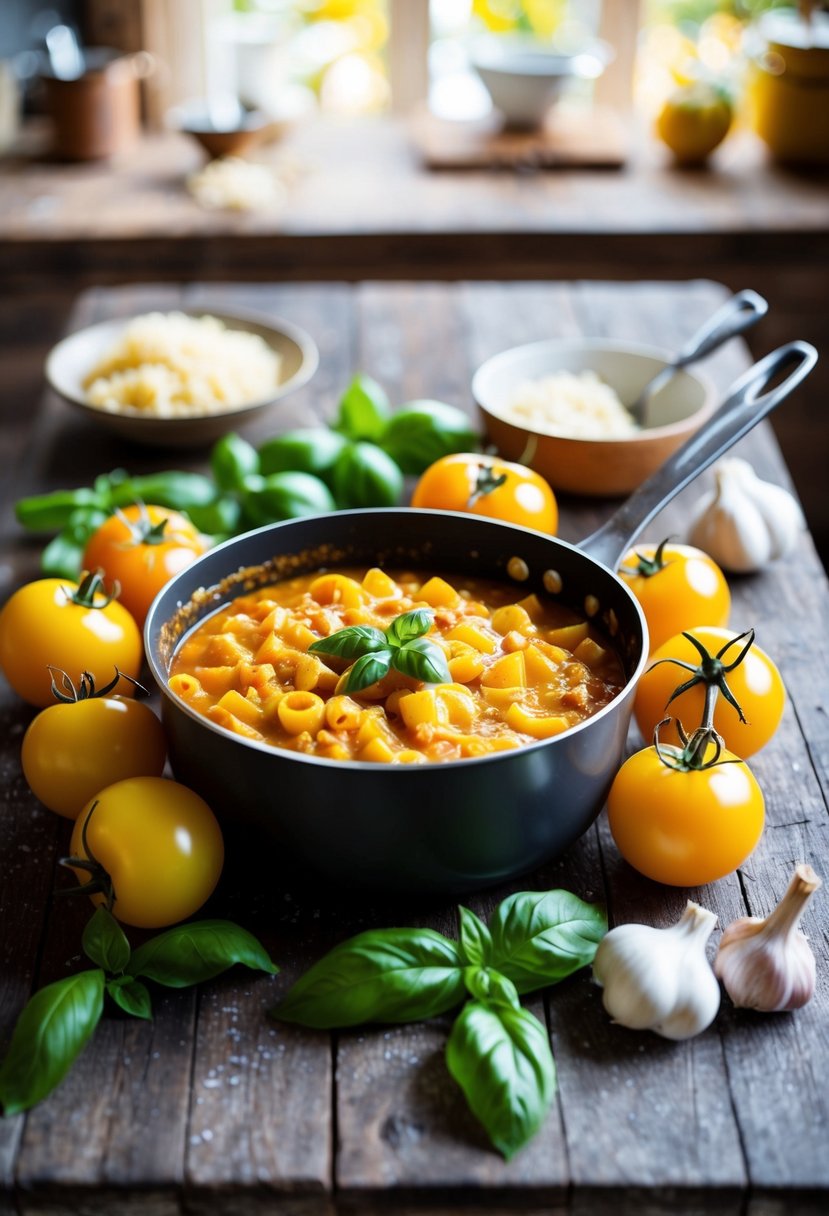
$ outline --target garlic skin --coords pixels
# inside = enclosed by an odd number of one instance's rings
[[[802,511],[796,499],[784,488],[761,480],[748,462],[738,458],[720,460],[715,469],[715,489],[701,498],[692,512],[687,538],[689,543],[703,550],[726,571],[740,573],[757,572],[770,562],[786,555],[794,548],[805,523]]]
[[[699,1034],[711,1024],[720,1006],[719,986],[705,955],[705,945],[716,923],[716,915],[689,900],[681,919],[666,930],[639,924],[621,925],[608,932],[599,945],[593,964],[593,979],[604,988],[603,1005],[615,1022],[631,1029],[649,1029],[667,1039],[684,1040]]]
[[[735,1006],[765,1012],[783,1012],[802,1007],[812,998],[815,985],[815,959],[805,935],[797,927],[811,895],[823,884],[809,865],[798,865],[784,897],[768,918],[748,917],[738,919],[724,931],[713,968]]]

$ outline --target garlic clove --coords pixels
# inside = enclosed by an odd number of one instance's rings
[[[724,931],[713,967],[735,1006],[765,1012],[783,1012],[802,1007],[811,999],[815,985],[815,959],[805,935],[797,927],[810,897],[821,885],[821,880],[809,865],[798,865],[784,897],[768,918],[748,917],[738,919]]]
[[[649,1029],[669,1039],[683,1040],[701,1032],[713,1021],[720,1004],[719,987],[705,956],[705,945],[717,920],[714,914],[689,900],[680,922],[664,930],[638,924],[621,925],[611,930],[600,943],[593,965],[594,980],[603,987],[603,1001],[605,1008],[615,1022],[631,1029]]]
[[[785,555],[793,549],[805,522],[802,511],[796,499],[784,488],[761,480],[749,463],[736,457],[720,460],[715,470],[715,488],[700,499],[692,513],[688,534],[688,542],[704,550],[726,571],[741,573],[757,571],[769,562]]]

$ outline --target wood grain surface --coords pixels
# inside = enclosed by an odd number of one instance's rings
[[[225,878],[205,912],[230,916],[261,936],[282,970],[272,979],[237,970],[195,992],[154,990],[155,1021],[135,1023],[108,1009],[91,1045],[55,1094],[28,1115],[0,1121],[0,1214],[12,1213],[285,1213],[309,1216],[339,1212],[640,1213],[817,1214],[829,1201],[829,1016],[829,902],[823,889],[803,922],[818,959],[818,992],[798,1014],[766,1017],[732,1009],[727,999],[713,1027],[691,1042],[676,1044],[611,1025],[587,973],[579,974],[530,1003],[549,1028],[559,1074],[557,1101],[538,1137],[508,1165],[492,1152],[444,1069],[447,1018],[400,1028],[363,1028],[332,1036],[268,1022],[264,1012],[304,968],[338,940],[371,925],[426,924],[453,935],[456,915],[452,901],[373,901],[292,873],[289,858],[249,855],[232,842]],[[677,346],[722,299],[723,289],[702,281],[682,284],[543,283],[142,286],[86,292],[68,320],[68,328],[157,306],[254,307],[308,327],[320,346],[321,366],[313,381],[244,433],[255,442],[287,426],[330,418],[350,373],[364,369],[385,383],[395,402],[430,395],[471,409],[470,373],[487,356],[518,342],[590,332]],[[748,912],[763,916],[781,895],[796,861],[808,860],[829,879],[829,727],[827,723],[827,585],[807,534],[795,554],[758,577],[733,580],[733,626],[756,625],[759,643],[777,659],[790,695],[781,732],[751,764],[767,796],[767,828],[759,848],[736,875],[695,891],[664,888],[636,875],[616,853],[603,817],[564,857],[504,889],[483,893],[470,904],[484,916],[508,890],[566,886],[587,899],[606,899],[612,920],[668,924],[691,896],[716,911],[721,926]],[[85,902],[52,902],[56,863],[66,843],[68,824],[39,807],[20,776],[18,747],[31,715],[3,684],[0,690],[0,856],[0,1044],[32,988],[77,969]],[[38,542],[18,531],[9,506],[24,493],[83,484],[108,468],[204,467],[205,453],[166,453],[125,446],[44,392],[36,405],[31,386],[15,408],[3,405],[3,595],[37,572]],[[767,425],[739,445],[762,475],[787,485],[787,474]],[[562,500],[561,536],[578,540],[608,514],[612,503]],[[723,389],[748,363],[744,347],[734,344],[710,359],[710,374]],[[663,513],[652,536],[681,532],[683,512],[700,491],[696,485]]]

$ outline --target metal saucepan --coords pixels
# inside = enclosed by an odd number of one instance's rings
[[[172,766],[177,778],[201,794],[226,822],[265,828],[288,851],[339,882],[403,891],[460,893],[512,878],[563,851],[588,828],[600,810],[622,758],[637,681],[648,660],[647,628],[637,601],[613,567],[650,519],[700,472],[751,429],[801,382],[817,360],[813,347],[795,341],[765,357],[736,382],[723,406],[602,528],[577,547],[543,534],[470,515],[406,509],[347,511],[268,526],[223,543],[177,575],[157,597],[147,618],[145,638],[150,667],[160,687]],[[196,713],[166,688],[169,663],[179,639],[200,619],[245,590],[326,566],[379,564],[509,580],[507,567],[513,557],[523,558],[530,577],[515,584],[518,599],[534,590],[591,616],[612,637],[626,669],[627,684],[618,696],[595,716],[559,736],[515,750],[443,764],[400,766],[355,762],[340,763],[277,749],[230,734]]]

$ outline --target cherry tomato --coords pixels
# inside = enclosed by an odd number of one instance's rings
[[[76,684],[84,671],[90,671],[100,687],[109,681],[115,667],[134,680],[138,676],[142,658],[141,633],[128,610],[102,592],[100,576],[84,576],[81,584],[61,579],[41,579],[25,585],[12,595],[0,613],[0,665],[10,685],[26,702],[44,708],[53,704],[49,664],[64,671]],[[128,696],[133,688],[124,681],[118,691]]]
[[[122,780],[101,790],[84,808],[76,821],[70,845],[72,858],[86,858],[99,864],[110,878],[114,893],[113,914],[124,923],[142,928],[158,928],[176,923],[194,914],[213,892],[222,870],[224,851],[221,830],[210,808],[199,796],[182,785],[160,777],[146,776]],[[81,868],[74,869],[81,883],[88,881],[91,873]],[[90,896],[95,904],[106,903],[106,895],[101,893]]]
[[[206,551],[207,542],[187,518],[176,512],[160,506],[131,505],[107,519],[89,540],[83,558],[86,569],[103,569],[108,580],[120,583],[120,600],[141,626],[155,596],[170,579]]]
[[[91,695],[81,699],[53,704],[33,719],[24,737],[21,758],[24,776],[36,797],[52,811],[74,820],[88,801],[102,788],[129,777],[160,776],[165,763],[166,742],[160,721],[146,704],[119,696]]]
[[[640,545],[625,554],[619,573],[641,604],[648,625],[651,652],[660,646],[672,636],[697,624],[724,626],[728,621],[731,599],[727,582],[720,568],[701,550],[685,545],[664,542],[658,546],[651,544]]]
[[[524,466],[481,455],[460,453],[443,457],[427,468],[416,485],[411,502],[412,506],[470,513],[506,521],[555,535],[558,521],[557,502],[550,487],[538,474]]]
[[[620,853],[642,875],[675,887],[696,887],[729,874],[745,861],[761,836],[765,814],[763,794],[748,766],[730,752],[723,751],[718,764],[698,770],[673,770],[658,757],[655,747],[647,747],[627,759],[615,777],[607,802],[608,821]],[[666,755],[677,756],[676,749],[664,748]]]
[[[725,674],[725,680],[748,721],[741,723],[737,712],[720,692],[714,714],[713,725],[731,751],[744,759],[761,749],[774,734],[781,720],[785,702],[785,690],[777,667],[760,647],[752,645],[742,662],[732,671]],[[668,715],[679,719],[688,733],[701,724],[705,692],[701,684],[690,689],[666,706],[670,695],[692,674],[673,663],[661,663],[647,670],[639,682],[634,707],[636,721],[645,739],[651,739],[656,725]],[[666,658],[675,658],[694,665],[700,663],[700,654],[682,634],[677,634],[650,655],[653,663]],[[713,655],[735,636],[731,630],[712,627],[696,627],[688,631]],[[672,722],[660,731],[660,738],[667,743],[678,743],[680,739]],[[727,664],[739,655],[742,643],[736,641],[723,657],[723,662]]]

